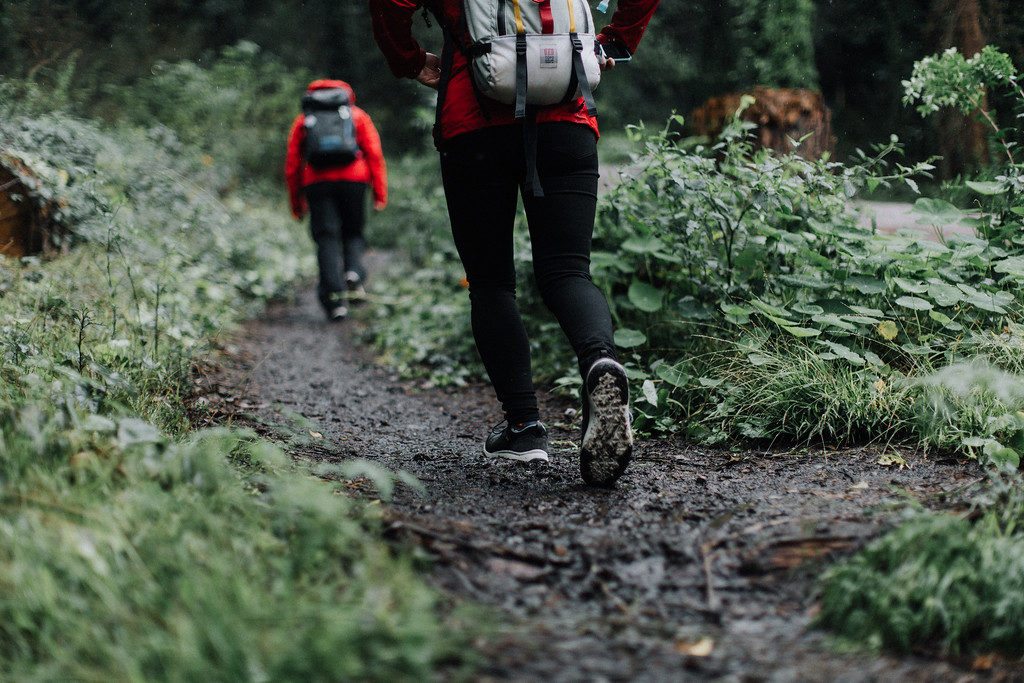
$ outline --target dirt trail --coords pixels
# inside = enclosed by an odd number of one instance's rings
[[[488,390],[478,387],[451,393],[400,383],[356,345],[351,325],[326,326],[310,293],[294,304],[274,306],[240,336],[241,351],[218,376],[207,378],[202,388],[215,404],[228,396],[257,422],[286,425],[298,413],[310,421],[294,444],[297,456],[334,462],[361,456],[413,474],[428,488],[425,499],[403,489],[391,506],[393,536],[420,545],[436,558],[432,580],[456,599],[466,599],[501,608],[515,627],[486,647],[486,678],[524,680],[670,680],[722,678],[729,680],[972,680],[976,675],[947,663],[918,659],[836,655],[809,625],[814,610],[813,581],[826,560],[856,548],[892,522],[904,494],[935,507],[951,505],[961,489],[979,476],[973,466],[908,457],[908,468],[880,467],[878,450],[822,451],[798,454],[706,450],[673,440],[640,442],[635,463],[614,491],[589,490],[579,483],[575,426],[561,423],[568,403],[544,396],[542,411],[552,429],[553,461],[548,465],[488,461],[481,453],[482,437],[498,416]],[[308,437],[309,429],[323,434],[323,439]]]

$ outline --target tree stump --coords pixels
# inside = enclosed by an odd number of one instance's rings
[[[19,257],[52,251],[56,248],[52,238],[61,230],[50,218],[53,207],[41,200],[34,199],[32,192],[23,181],[28,170],[15,164],[9,167],[0,162],[0,256]]]
[[[740,107],[742,96],[747,95],[754,97],[754,103],[741,113],[741,119],[756,124],[755,137],[756,146],[785,154],[795,151],[806,159],[820,159],[826,152],[830,154],[834,151],[835,141],[831,128],[831,111],[825,104],[821,93],[804,89],[757,87],[752,90],[728,94],[712,98],[694,112],[690,120],[692,128],[697,134],[715,138],[721,133]],[[809,134],[811,135],[797,147],[793,144]]]

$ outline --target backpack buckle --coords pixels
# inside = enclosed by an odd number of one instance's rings
[[[521,56],[525,56],[527,53],[527,43],[525,34],[520,34],[517,36],[516,47],[516,51],[517,55]]]

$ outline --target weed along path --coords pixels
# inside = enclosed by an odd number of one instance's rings
[[[351,323],[327,327],[308,292],[297,303],[275,306],[238,336],[239,353],[199,384],[208,401],[242,405],[236,419],[262,425],[289,442],[296,457],[333,463],[361,457],[391,469],[409,471],[425,485],[425,495],[400,487],[388,508],[389,532],[398,542],[416,544],[433,557],[432,580],[454,599],[492,606],[508,625],[482,645],[487,664],[479,676],[497,680],[673,680],[723,678],[735,680],[971,680],[976,674],[953,663],[926,659],[837,654],[813,628],[815,579],[829,561],[851,551],[892,523],[908,497],[932,508],[957,506],[961,489],[980,476],[973,466],[907,455],[904,466],[879,464],[880,449],[778,453],[707,450],[669,439],[640,442],[634,464],[614,491],[592,490],[581,485],[575,453],[576,426],[556,421],[570,407],[564,400],[545,396],[542,409],[552,429],[553,458],[549,466],[485,460],[481,440],[496,417],[487,389],[479,386],[450,393],[398,381],[357,344]],[[372,487],[353,486],[371,496]]]

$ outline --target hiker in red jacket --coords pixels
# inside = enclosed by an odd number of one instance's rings
[[[318,294],[329,320],[336,321],[344,319],[348,311],[345,301],[360,300],[366,295],[363,285],[366,278],[362,257],[365,246],[364,232],[367,186],[372,187],[375,210],[383,210],[387,203],[387,173],[379,136],[368,114],[356,106],[354,93],[348,84],[339,80],[318,80],[310,83],[303,101],[303,113],[296,117],[289,134],[285,170],[285,177],[293,216],[299,221],[309,212],[312,235],[316,243],[320,276]]]
[[[506,417],[486,438],[484,454],[523,461],[548,459],[547,431],[541,422],[532,378],[529,341],[515,301],[516,279],[513,256],[513,232],[518,196],[521,192],[532,242],[534,275],[546,306],[552,311],[575,350],[582,376],[583,426],[579,467],[586,483],[610,486],[624,471],[633,453],[626,372],[616,358],[611,317],[603,295],[590,278],[590,254],[598,190],[597,122],[591,90],[603,71],[616,65],[595,42],[593,20],[587,0],[370,0],[375,37],[393,73],[439,90],[438,119],[435,134],[454,239],[468,278],[474,340]],[[609,25],[596,34],[596,42],[618,52],[635,50],[660,0],[619,0]],[[424,7],[438,19],[445,34],[445,47],[440,56],[421,47],[410,31],[415,13]]]

